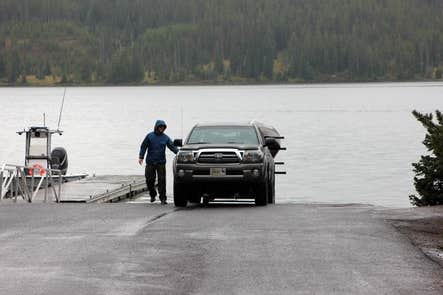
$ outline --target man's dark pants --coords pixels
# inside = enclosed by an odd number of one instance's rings
[[[157,174],[158,180],[158,191],[160,200],[166,200],[166,171],[165,164],[147,164],[145,170],[145,174],[146,182],[150,196],[154,198],[157,194],[157,192],[155,188],[155,182],[156,176]]]

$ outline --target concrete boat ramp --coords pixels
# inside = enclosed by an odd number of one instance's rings
[[[117,200],[144,190],[142,177],[102,176],[63,184],[62,203],[36,201],[30,204],[1,200],[0,208],[0,294],[55,294],[72,295],[85,294],[324,294],[443,294],[443,269],[439,264],[431,260],[386,220],[386,209],[366,205],[300,204],[282,204],[257,207],[252,204],[213,204],[176,209],[169,198],[169,205],[144,202],[124,203]],[[116,203],[97,204],[111,201]]]
[[[443,294],[443,272],[440,266],[429,259],[404,236],[378,216],[374,207],[361,205],[338,206],[334,205],[309,205],[283,204],[260,207],[245,204],[235,205],[211,204],[207,207],[196,206],[176,211],[173,205],[137,203],[91,204],[56,204],[52,203],[4,204],[0,205],[0,294],[66,295],[91,294],[315,294]]]

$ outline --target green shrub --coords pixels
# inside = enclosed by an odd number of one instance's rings
[[[430,154],[421,156],[420,161],[412,164],[416,175],[414,178],[414,185],[419,196],[411,195],[409,197],[412,204],[418,206],[426,206],[443,205],[443,116],[441,112],[437,110],[435,113],[436,123],[434,120],[432,113],[426,114],[422,114],[414,110],[412,113],[417,120],[426,128],[427,132],[423,142]]]

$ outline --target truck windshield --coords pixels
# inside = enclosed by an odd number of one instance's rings
[[[256,131],[253,127],[245,126],[204,126],[200,127],[195,127],[192,131],[186,144],[245,144],[256,145],[259,143]]]

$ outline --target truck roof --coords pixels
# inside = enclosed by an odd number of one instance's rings
[[[198,127],[203,127],[222,126],[262,126],[263,124],[259,122],[255,121],[252,121],[248,122],[219,122],[203,123],[199,123],[194,126]]]

